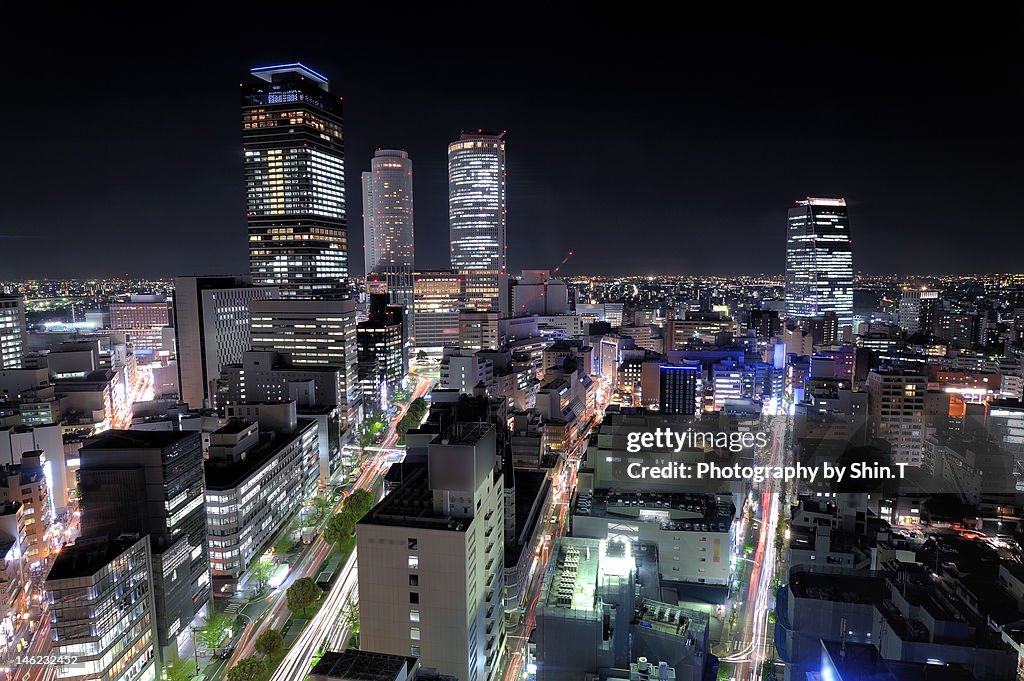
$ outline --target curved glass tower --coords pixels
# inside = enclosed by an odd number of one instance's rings
[[[449,191],[449,218],[452,269],[467,276],[467,293],[472,307],[497,310],[499,276],[507,272],[506,221],[506,167],[504,133],[481,133],[463,133],[458,140],[448,145]]]

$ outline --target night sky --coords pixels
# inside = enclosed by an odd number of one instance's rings
[[[362,273],[360,176],[376,147],[405,147],[413,160],[417,267],[448,267],[446,144],[463,129],[507,129],[510,270],[550,267],[574,249],[567,273],[613,274],[782,272],[786,209],[801,195],[841,195],[849,201],[856,267],[858,271],[938,273],[1023,270],[1021,200],[1024,169],[1021,17],[952,18],[935,25],[913,17],[863,17],[845,31],[843,19],[813,13],[782,20],[765,33],[689,33],[715,23],[705,16],[671,26],[658,17],[587,27],[535,15],[515,18],[543,28],[529,33],[490,17],[454,13],[434,20],[289,12],[285,3],[258,23],[215,17],[146,20],[144,28],[124,29],[124,16],[85,15],[9,22],[4,38],[0,128],[4,135],[0,180],[0,278],[243,272],[247,269],[238,85],[251,66],[299,60],[330,77],[333,91],[344,97],[351,272]]]

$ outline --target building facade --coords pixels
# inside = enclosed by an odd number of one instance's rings
[[[254,68],[255,83],[241,87],[243,146],[251,280],[258,286],[279,286],[283,297],[332,298],[344,296],[348,264],[342,99],[330,92],[327,78],[300,63]]]
[[[16,296],[0,296],[0,369],[16,369],[21,368],[27,345],[25,312],[23,298]]]
[[[841,198],[809,198],[797,201],[796,206],[788,211],[785,292],[785,313],[788,318],[799,319],[818,316],[830,311],[837,314],[840,328],[853,325],[853,276],[852,247],[846,201]]]
[[[345,415],[346,422],[352,423],[360,405],[358,382],[358,352],[356,332],[357,321],[356,306],[354,300],[261,300],[250,304],[251,326],[251,346],[253,351],[272,351],[281,354],[295,367],[312,366],[330,366],[339,368],[344,382],[342,389],[344,400],[338,404]]]
[[[176,350],[180,398],[194,409],[211,405],[217,378],[225,365],[240,362],[243,353],[250,349],[250,301],[277,298],[280,291],[273,287],[253,287],[234,277],[176,277],[173,310],[173,319],[176,332]]]
[[[49,654],[58,657],[74,658],[75,663],[57,668],[57,677],[64,679],[127,681],[150,681],[157,678],[161,660],[157,646],[155,605],[152,580],[154,575],[148,536],[135,534],[112,537],[81,538],[57,557],[45,581],[45,596],[49,605],[52,642]]]
[[[478,309],[499,309],[499,283],[501,275],[507,274],[506,226],[507,222],[506,197],[506,166],[504,133],[490,134],[480,132],[463,134],[448,146],[449,192],[449,217],[452,269],[467,277],[467,289],[471,305]]]
[[[127,531],[149,536],[152,557],[157,639],[163,652],[173,653],[192,637],[190,629],[197,615],[204,611],[211,598],[204,490],[202,441],[199,433],[175,431],[112,431],[103,433],[80,449],[79,480],[82,536],[116,536]]]
[[[414,241],[412,163],[404,150],[378,149],[371,161],[371,171],[362,173],[363,203],[364,257],[365,274],[399,271],[412,272],[414,267]]]
[[[459,423],[443,438],[439,436],[428,445],[428,463],[407,474],[405,481],[362,519],[357,526],[357,547],[360,563],[360,643],[363,648],[388,653],[420,657],[423,664],[464,681],[494,681],[499,675],[506,642],[503,600],[504,491],[496,453],[496,430],[485,423]]]

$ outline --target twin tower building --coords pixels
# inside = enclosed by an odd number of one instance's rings
[[[250,270],[254,285],[277,287],[283,297],[328,299],[346,297],[350,271],[345,184],[345,147],[342,98],[330,92],[328,78],[301,64],[295,63],[253,69],[254,82],[242,85],[243,133]],[[449,210],[451,269],[465,278],[468,295],[480,306],[497,307],[499,276],[507,271],[505,133],[492,134],[479,131],[465,134],[448,146]],[[365,274],[396,291],[410,289],[414,262],[414,210],[411,160],[405,150],[379,149],[371,161],[370,171],[362,173]]]

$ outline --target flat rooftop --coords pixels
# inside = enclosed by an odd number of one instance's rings
[[[729,532],[733,519],[735,509],[731,503],[719,504],[714,496],[696,493],[620,492],[615,490],[599,489],[587,494],[580,494],[573,510],[574,515],[609,518],[632,518],[647,522],[658,523],[663,529],[675,531]]]
[[[314,427],[315,422],[308,419],[299,419],[299,426],[294,433],[284,434],[276,434],[272,437],[265,437],[261,434],[260,442],[247,450],[245,458],[231,463],[218,465],[212,459],[204,462],[206,488],[210,490],[222,490],[235,488],[283,449],[294,443],[307,428]],[[246,427],[250,427],[251,423],[240,421]],[[215,432],[222,432],[223,428]]]
[[[164,448],[187,438],[194,438],[198,435],[192,431],[146,431],[124,430],[111,430],[103,433],[81,448],[84,450],[129,449],[143,449]]]
[[[698,611],[645,598],[639,605],[633,623],[660,632],[680,636],[687,634],[693,634],[699,641],[704,635],[704,631],[708,628],[709,614]]]
[[[400,487],[388,495],[359,521],[358,525],[385,525],[402,526],[463,532],[467,529],[472,520],[466,519],[453,519],[448,515],[435,513],[433,503],[433,495],[430,489],[426,464],[410,465],[403,468],[405,478]]]
[[[416,664],[418,658],[367,651],[349,649],[342,652],[326,651],[312,670],[311,675],[355,681],[394,681],[404,669],[407,674]]]
[[[888,597],[889,591],[884,578],[870,573],[858,574],[846,574],[840,571],[813,571],[809,569],[791,571],[789,582],[790,591],[794,597],[858,604],[876,604]]]
[[[139,541],[138,535],[129,535],[113,538],[103,536],[97,537],[79,538],[76,543],[65,547],[57,556],[46,578],[47,582],[58,580],[92,576]]]

